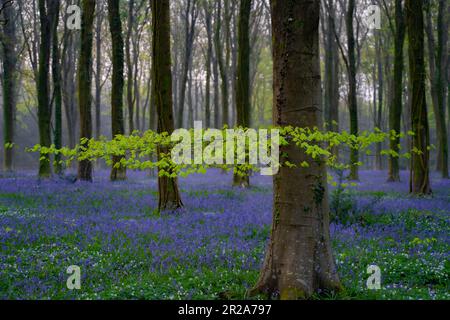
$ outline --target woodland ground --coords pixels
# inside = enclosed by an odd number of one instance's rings
[[[271,222],[272,196],[271,179],[266,177],[252,177],[253,188],[245,191],[230,187],[231,176],[216,172],[186,178],[180,181],[185,209],[177,214],[156,215],[156,180],[143,173],[129,172],[128,182],[108,183],[108,171],[97,171],[94,184],[72,183],[65,180],[38,181],[33,173],[0,178],[0,299],[195,299],[244,298],[245,292],[257,279]],[[407,172],[402,173],[402,183],[386,184],[386,172],[361,172],[361,184],[350,188],[337,198],[336,191],[331,191],[333,211],[336,217],[331,227],[334,251],[345,291],[337,296],[325,295],[315,298],[330,299],[450,299],[450,181],[433,177],[433,198],[412,198],[407,194],[408,182]],[[382,273],[382,290],[370,291],[366,288],[367,267],[372,264],[379,265]],[[71,265],[81,266],[82,290],[70,291],[66,288],[66,268]]]

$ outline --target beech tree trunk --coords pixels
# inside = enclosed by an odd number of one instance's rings
[[[355,10],[355,0],[349,0],[346,17],[347,42],[348,54],[348,66],[349,88],[348,99],[350,119],[350,133],[353,135],[358,135],[358,118],[357,95],[356,72],[355,44],[354,29],[354,24],[353,22]],[[357,164],[359,161],[359,153],[357,149],[350,149],[350,173],[349,180],[359,180],[359,172]]]
[[[248,128],[250,125],[250,47],[249,30],[251,6],[252,0],[241,0],[238,27],[238,55],[237,68],[236,93],[237,126]],[[234,173],[233,185],[245,188],[249,187],[250,183],[249,175],[241,176]]]
[[[409,54],[410,84],[412,88],[411,117],[412,130],[414,134],[412,141],[412,145],[416,152],[412,151],[411,165],[410,192],[416,194],[430,194],[431,190],[429,178],[429,152],[428,148],[430,144],[425,89],[425,71],[424,48],[424,29],[423,2],[420,0],[406,0],[405,7],[407,22],[409,45]]]
[[[329,230],[329,212],[327,188],[327,173],[323,161],[313,161],[300,149],[291,144],[280,149],[281,153],[287,152],[290,161],[293,163],[310,162],[310,168],[295,168],[281,167],[279,172],[274,178],[274,207],[271,237],[261,274],[258,282],[250,294],[265,292],[269,294],[279,293],[281,299],[292,299],[307,298],[320,290],[337,290],[341,288],[331,249]],[[275,126],[322,127],[321,88],[319,57],[319,20],[320,0],[290,0],[276,1],[271,1],[274,57],[274,97],[273,120]]]
[[[61,73],[61,67],[59,46],[58,33],[58,28],[60,5],[60,0],[55,0],[51,2],[53,15],[52,20],[52,67],[53,89],[54,111],[54,143],[56,148],[58,149],[62,148],[62,96]],[[61,174],[63,170],[60,154],[55,154],[54,158],[55,164],[55,174]]]
[[[401,130],[401,121],[403,105],[402,99],[403,93],[403,71],[404,67],[403,56],[403,52],[405,33],[405,20],[402,5],[402,0],[395,0],[395,22],[396,28],[395,32],[394,75],[393,89],[394,91],[393,98],[390,105],[389,112],[389,128],[399,134]],[[389,169],[388,178],[388,182],[396,182],[400,181],[399,166],[399,158],[397,157],[390,156],[388,165]],[[400,138],[396,138],[391,140],[390,141],[390,149],[399,152]]]
[[[1,58],[3,69],[2,77],[3,97],[3,126],[4,170],[10,172],[13,168],[13,148],[5,147],[7,143],[11,145],[14,141],[14,114],[16,107],[17,75],[17,56],[16,47],[17,43],[16,34],[16,25],[14,19],[15,15],[15,11],[14,7],[10,5],[5,7],[3,11],[3,18],[9,22],[2,26],[0,37],[1,50]],[[6,0],[1,0],[0,5],[2,6],[6,4]]]
[[[151,0],[153,41],[152,50],[152,71],[153,89],[158,117],[158,132],[171,134],[174,130],[173,104],[172,97],[172,80],[171,69],[170,44],[170,0]],[[183,206],[176,178],[162,177],[158,175],[159,205],[159,210],[174,210]],[[160,147],[157,153],[168,153],[170,150]]]
[[[80,117],[80,139],[84,138],[88,139],[92,139],[92,117],[91,113],[92,97],[91,93],[92,75],[92,60],[93,38],[93,29],[95,12],[96,0],[82,0],[82,11],[81,34],[81,45],[78,69],[78,93]],[[84,181],[92,181],[92,163],[87,160],[83,160],[78,163],[78,179]]]
[[[110,29],[112,40],[112,62],[113,66],[112,75],[111,106],[112,139],[113,138],[118,135],[124,135],[123,103],[124,75],[124,53],[123,49],[124,45],[122,34],[122,25],[120,15],[119,0],[108,0],[108,14]],[[119,156],[113,156],[113,165],[111,170],[110,179],[113,181],[122,180],[126,179],[126,169],[121,167],[116,167],[120,162],[123,157]]]
[[[39,54],[39,63],[37,87],[38,103],[39,139],[41,147],[50,147],[51,143],[51,113],[50,98],[49,77],[51,46],[51,34],[52,26],[49,0],[39,0],[39,11],[41,32]],[[50,158],[48,154],[41,154],[39,164],[39,178],[49,178],[51,175],[51,169]]]

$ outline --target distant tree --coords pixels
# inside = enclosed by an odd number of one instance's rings
[[[281,299],[291,299],[308,298],[321,290],[337,290],[341,288],[331,249],[329,230],[329,215],[326,168],[323,161],[311,161],[304,151],[296,147],[293,142],[287,146],[283,146],[280,151],[287,154],[292,163],[310,162],[310,166],[307,170],[300,168],[289,168],[283,165],[274,179],[274,205],[271,236],[259,280],[250,294],[264,292],[271,295],[279,293]],[[273,120],[275,126],[290,126],[306,128],[321,127],[322,123],[319,42],[319,22],[320,0],[284,0],[271,2],[272,12],[274,76],[274,93]]]
[[[92,139],[92,117],[91,113],[92,97],[91,93],[92,75],[92,60],[93,38],[93,29],[95,12],[96,0],[82,0],[82,11],[81,34],[81,43],[80,54],[78,64],[78,94],[80,117],[80,139],[84,138],[88,139]],[[88,160],[81,160],[78,165],[78,179],[85,181],[92,181],[92,163]]]
[[[252,0],[240,0],[240,7],[238,27],[238,55],[237,68],[236,91],[237,125],[246,128],[250,127],[250,50],[249,27]],[[238,174],[234,174],[233,185],[243,187],[249,187],[250,183],[248,175],[243,176]]]
[[[171,60],[170,51],[170,0],[151,0],[153,44],[152,47],[152,74],[153,89],[158,117],[158,132],[162,133],[166,132],[170,134],[174,131],[174,121],[173,112],[172,89]],[[178,186],[177,178],[159,177],[158,178],[159,204],[159,210],[172,210],[177,209],[183,206]],[[158,152],[166,153],[170,150],[160,147]]]
[[[410,192],[416,194],[430,194],[431,190],[429,178],[429,152],[428,148],[430,143],[427,107],[425,89],[425,72],[424,49],[424,29],[423,2],[420,0],[406,0],[405,7],[407,21],[409,53],[410,84],[412,88],[411,116],[412,130],[414,134],[412,141],[412,145],[413,149],[411,163]]]
[[[111,100],[111,114],[112,134],[113,138],[118,135],[124,135],[123,103],[124,77],[124,43],[122,33],[122,26],[120,14],[119,0],[108,0],[108,12],[110,31],[112,39],[112,62],[113,66],[112,77]],[[126,172],[125,168],[117,167],[116,166],[123,157],[114,155],[110,178],[113,181],[126,179]]]
[[[6,147],[14,142],[14,114],[16,109],[17,79],[17,65],[18,61],[16,25],[16,11],[11,1],[5,0],[0,0],[0,8],[3,8],[2,12],[4,20],[1,23],[0,41],[1,49],[1,59],[3,70],[2,77],[3,99],[3,125],[4,171],[10,171],[13,169],[13,147]]]
[[[210,0],[203,0],[202,2],[203,6],[205,25],[206,32],[207,36],[207,45],[205,61],[205,71],[206,75],[205,84],[205,125],[208,129],[211,125],[211,102],[210,104],[211,96],[211,66],[213,53],[212,18],[212,5]]]

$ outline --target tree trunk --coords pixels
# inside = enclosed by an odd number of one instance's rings
[[[395,22],[396,28],[395,32],[394,75],[393,89],[394,93],[389,110],[389,125],[391,132],[393,129],[398,135],[401,131],[401,120],[403,105],[402,99],[403,93],[403,71],[404,67],[403,60],[403,50],[405,35],[405,20],[402,5],[402,0],[396,0],[395,5]],[[396,182],[400,181],[399,166],[399,157],[389,156],[389,167],[388,182]],[[400,138],[390,139],[390,149],[398,153],[399,151]]]
[[[61,69],[58,35],[58,28],[60,5],[60,0],[55,0],[51,2],[52,8],[51,10],[53,15],[52,20],[52,69],[53,87],[54,113],[54,143],[56,148],[58,149],[62,148],[62,104]],[[63,170],[60,154],[55,154],[54,158],[55,162],[55,174],[61,174]]]
[[[324,86],[325,90],[324,101],[325,122],[327,123],[327,127],[330,131],[339,132],[339,57],[338,48],[334,34],[335,8],[332,0],[328,2],[328,9],[326,13],[326,27],[324,31],[325,43],[325,77]],[[338,156],[338,149],[337,147],[333,149],[333,155]]]
[[[228,90],[228,78],[227,67],[225,59],[223,56],[223,49],[221,35],[222,16],[221,12],[222,12],[221,8],[223,3],[219,0],[217,3],[216,22],[214,40],[216,52],[217,61],[219,69],[221,80],[221,91],[222,113],[222,126],[229,125],[229,105],[228,101],[229,97]]]
[[[271,237],[260,278],[255,288],[249,293],[265,292],[270,294],[279,293],[281,299],[290,299],[307,298],[321,290],[340,290],[340,284],[332,254],[329,231],[329,213],[327,187],[327,173],[323,161],[314,161],[292,143],[281,148],[281,152],[288,152],[290,162],[299,163],[307,160],[310,164],[309,169],[281,167],[279,172],[274,178],[274,208]],[[320,64],[319,66],[319,13],[320,1],[291,0],[272,1],[272,13],[274,54],[274,99],[273,120],[275,126],[314,127],[322,127]]]
[[[92,118],[91,111],[92,99],[91,90],[92,76],[91,72],[92,68],[93,31],[96,1],[94,0],[82,0],[82,12],[81,35],[81,44],[78,68],[78,93],[80,117],[80,139],[92,139]],[[78,179],[84,181],[92,181],[92,163],[87,160],[81,160],[78,165]],[[81,143],[82,148],[86,146],[84,143]]]
[[[446,4],[446,0],[439,0],[438,19],[437,27],[438,31],[438,44],[436,62],[437,80],[438,112],[437,117],[441,119],[440,126],[435,129],[440,130],[438,146],[439,145],[440,156],[438,160],[440,164],[439,168],[441,172],[442,178],[447,179],[449,178],[448,162],[448,138],[445,118],[446,98],[446,82],[447,52],[448,24],[448,20]]]
[[[383,101],[383,95],[384,91],[383,89],[384,83],[382,63],[381,48],[382,44],[381,33],[380,31],[377,32],[376,47],[377,74],[378,88],[378,101],[376,111],[376,115],[375,124],[378,129],[382,130]],[[376,170],[383,170],[383,166],[381,153],[382,147],[382,143],[376,143]]]
[[[250,50],[249,29],[251,6],[252,0],[241,0],[240,4],[240,8],[238,28],[238,55],[237,68],[236,93],[237,126],[248,128],[250,125]],[[245,188],[249,187],[250,183],[249,175],[242,176],[235,173],[233,180],[233,185]]]
[[[102,75],[102,30],[103,14],[101,5],[100,3],[97,9],[96,20],[96,61],[95,84],[95,138],[99,139],[101,132],[101,97],[102,85],[101,83]]]
[[[170,134],[174,131],[174,119],[173,114],[172,91],[171,61],[170,52],[170,0],[151,0],[152,15],[153,47],[152,59],[153,73],[152,78],[153,82],[155,102],[158,116],[158,133],[166,132]],[[171,178],[158,176],[159,206],[159,210],[174,210],[183,206],[176,178]],[[171,151],[164,147],[159,147],[158,153],[167,153]]]
[[[425,90],[425,72],[424,49],[424,31],[423,4],[421,0],[406,0],[405,6],[407,21],[409,48],[410,85],[412,86],[412,99],[411,110],[413,138],[412,145],[416,152],[412,151],[411,165],[410,192],[416,194],[431,194],[429,178],[429,131]]]
[[[204,8],[205,22],[205,27],[207,35],[206,65],[205,70],[206,68],[205,100],[205,122],[206,128],[210,128],[211,124],[211,102],[210,104],[211,96],[211,67],[213,51],[212,28],[212,10],[211,5],[209,1],[204,1],[203,4]]]
[[[17,56],[16,47],[17,43],[16,34],[16,25],[14,20],[15,14],[14,6],[10,5],[3,9],[3,18],[9,22],[2,26],[2,34],[0,34],[0,40],[2,51],[2,55],[1,59],[3,67],[2,79],[3,93],[3,126],[3,133],[4,161],[3,165],[5,171],[13,171],[13,147],[6,147],[7,144],[12,144],[14,141],[14,115],[16,107],[17,75]],[[1,0],[0,3],[2,6],[6,4],[6,0]]]
[[[350,119],[350,134],[357,136],[358,134],[358,117],[357,96],[356,73],[355,44],[353,21],[355,12],[355,0],[349,0],[346,16],[347,43],[348,51],[348,58],[349,94],[348,99]],[[357,163],[359,162],[359,153],[357,149],[352,148],[350,151],[350,163],[351,167],[349,179],[354,181],[359,180],[358,167]]]
[[[195,27],[197,16],[197,2],[194,0],[187,0],[186,7],[184,14],[185,33],[184,36],[184,47],[183,62],[181,80],[180,85],[179,102],[177,120],[177,128],[182,128],[184,120],[184,113],[186,93],[186,88],[188,80],[189,73],[192,63],[192,58],[193,46],[195,38]]]
[[[108,14],[111,37],[112,37],[112,62],[113,66],[112,75],[111,102],[111,112],[112,138],[114,138],[118,135],[124,135],[123,102],[124,76],[124,54],[123,50],[124,44],[122,34],[122,25],[120,15],[119,0],[108,0]],[[110,176],[111,181],[124,180],[126,179],[126,169],[120,166],[120,162],[123,157],[118,155],[113,156],[113,163]]]
[[[126,40],[125,49],[126,58],[127,76],[127,95],[128,117],[128,131],[130,135],[134,130],[134,112],[133,89],[133,71],[131,57],[131,42],[132,26],[134,22],[134,0],[130,0],[128,4],[129,5],[128,12],[128,20]]]
[[[51,116],[49,80],[49,69],[51,49],[51,34],[52,24],[50,11],[49,1],[43,0],[39,0],[39,9],[41,33],[39,55],[39,66],[37,87],[38,101],[38,114],[40,145],[43,147],[50,147],[51,143]],[[41,154],[39,165],[39,178],[49,178],[51,175],[51,171],[50,158],[48,154]]]

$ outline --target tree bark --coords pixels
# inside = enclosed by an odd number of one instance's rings
[[[39,139],[41,147],[50,147],[51,143],[51,112],[50,99],[49,76],[51,48],[51,35],[52,25],[49,1],[47,0],[39,0],[39,8],[41,32],[39,54],[39,66],[37,87],[38,103]],[[51,169],[50,158],[48,154],[41,154],[39,164],[39,178],[49,178],[51,175]]]
[[[393,87],[394,92],[389,111],[389,125],[391,132],[393,129],[398,135],[401,131],[401,121],[403,105],[402,99],[403,93],[403,71],[404,67],[403,60],[403,51],[405,35],[405,20],[402,5],[402,0],[395,0],[395,23],[396,27],[395,34],[394,73],[394,78]],[[400,181],[399,166],[399,157],[389,156],[389,165],[388,182],[396,182]],[[399,149],[400,139],[398,138],[390,139],[390,149],[398,153]]]
[[[236,93],[237,126],[240,126],[247,129],[250,125],[250,48],[249,29],[251,6],[252,0],[241,0],[240,4],[240,8],[238,28],[238,55],[237,68]],[[249,175],[242,176],[235,173],[233,180],[233,185],[245,188],[249,187],[250,183]]]
[[[153,73],[152,77],[155,96],[155,101],[158,117],[158,132],[171,134],[174,130],[174,124],[172,94],[171,58],[169,54],[171,52],[170,47],[170,0],[151,0],[153,41],[152,66]],[[159,207],[159,211],[168,210],[174,210],[183,206],[176,178],[162,177],[158,175]],[[171,151],[164,147],[159,147],[158,154],[163,153],[167,153]]]
[[[91,93],[92,75],[91,71],[92,69],[93,31],[96,1],[94,0],[82,0],[82,11],[81,34],[81,44],[78,68],[78,93],[80,117],[80,139],[92,139],[92,117],[91,113],[92,97]],[[92,163],[86,159],[78,162],[78,179],[84,181],[92,181]],[[83,143],[81,143],[82,148],[87,146]]]
[[[259,281],[250,293],[265,292],[269,294],[279,293],[281,299],[292,299],[307,298],[321,290],[337,290],[341,288],[332,254],[329,231],[329,213],[327,187],[327,173],[323,161],[313,161],[302,150],[291,143],[287,146],[281,147],[281,153],[287,152],[290,161],[294,163],[309,162],[310,168],[289,168],[283,165],[274,179],[274,207],[271,237]],[[310,127],[322,127],[321,88],[319,57],[319,14],[320,0],[284,0],[282,1],[271,1],[274,57],[274,102],[273,117],[274,125],[279,126]]]
[[[108,14],[111,37],[112,37],[112,62],[113,66],[112,75],[111,102],[111,112],[112,138],[114,138],[118,135],[124,135],[123,102],[124,76],[124,43],[122,35],[122,26],[120,14],[119,0],[108,0]],[[111,181],[126,180],[126,169],[119,165],[121,160],[123,157],[119,155],[114,155],[112,159],[113,163],[110,176]]]
[[[6,147],[7,144],[12,144],[14,141],[14,115],[16,107],[17,75],[17,63],[18,61],[16,49],[17,41],[15,17],[15,10],[13,6],[7,5],[3,11],[3,16],[7,23],[2,26],[2,34],[0,34],[1,54],[1,59],[3,67],[2,79],[3,95],[3,135],[4,161],[3,166],[5,171],[13,171],[13,147]],[[6,6],[6,0],[0,0],[0,6]]]
[[[350,119],[350,134],[357,136],[359,132],[358,125],[358,115],[357,96],[356,73],[355,45],[354,28],[353,20],[355,13],[355,0],[349,0],[346,16],[347,43],[348,53],[348,61],[349,93],[348,99]],[[357,163],[359,162],[359,153],[357,149],[352,148],[350,151],[350,174],[349,179],[354,181],[359,180],[358,167]]]
[[[52,19],[52,69],[54,110],[54,143],[56,148],[58,149],[62,148],[62,97],[61,74],[61,69],[59,45],[58,34],[58,28],[60,5],[60,0],[55,0],[51,2],[53,15]],[[63,170],[60,154],[55,154],[54,158],[55,164],[55,174],[61,174]]]
[[[424,28],[423,5],[422,0],[406,0],[405,7],[407,22],[409,45],[408,49],[409,53],[410,85],[412,86],[411,121],[412,130],[414,133],[412,145],[416,152],[412,151],[411,165],[410,192],[416,194],[430,194],[431,190],[429,178],[429,129],[425,90],[425,72],[424,49]]]

